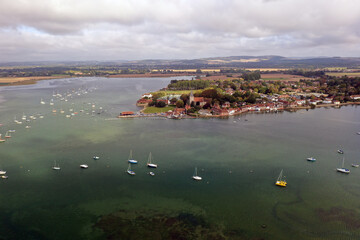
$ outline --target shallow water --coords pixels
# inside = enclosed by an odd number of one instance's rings
[[[360,107],[349,106],[338,109],[330,108],[273,114],[249,114],[227,119],[196,119],[178,120],[156,119],[114,119],[120,111],[138,111],[135,102],[143,93],[164,87],[173,78],[159,79],[130,79],[80,78],[43,81],[34,85],[6,87],[0,88],[0,121],[3,125],[0,130],[3,136],[8,129],[17,129],[12,138],[0,145],[0,167],[8,172],[9,180],[0,179],[0,239],[104,239],[110,236],[106,229],[104,233],[96,223],[111,215],[136,224],[139,216],[148,220],[157,215],[171,217],[186,213],[204,220],[212,229],[216,228],[225,239],[333,239],[360,239],[360,169],[350,167],[351,163],[360,162],[360,136],[355,134],[360,130]],[[75,95],[67,102],[56,100],[53,107],[48,104],[54,91],[61,93],[80,89],[94,89],[87,94]],[[137,176],[131,177],[125,173],[130,148],[139,164],[132,166]],[[18,125],[13,122],[14,117],[20,120],[23,113],[28,116],[42,114],[45,118]],[[153,162],[159,165],[154,177],[149,176],[146,162],[150,150],[154,156]],[[273,184],[282,168],[289,187],[282,189]],[[348,175],[337,173],[334,169],[340,165],[345,156],[345,164],[352,172]],[[204,181],[194,182],[191,178],[196,166]],[[70,118],[65,118],[71,108],[80,113]],[[51,170],[54,160],[62,166],[60,171]],[[318,160],[313,163],[304,160],[312,155]],[[89,169],[81,170],[79,164],[89,164]],[[340,148],[346,152],[343,156],[335,152]],[[39,99],[43,99],[48,103],[42,106]],[[93,155],[100,156],[99,160],[92,160]],[[31,129],[25,129],[25,125],[30,125]],[[59,113],[60,108],[64,110],[64,114]],[[132,228],[125,225],[121,228]]]

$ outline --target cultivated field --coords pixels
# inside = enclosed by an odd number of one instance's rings
[[[167,77],[184,76],[192,75],[194,74],[186,73],[147,73],[143,74],[126,74],[110,75],[107,77],[112,78],[144,78],[161,77]]]
[[[261,78],[264,80],[273,81],[278,81],[276,80],[283,81],[298,81],[301,79],[312,80],[312,78],[308,78],[303,76],[287,74],[275,73],[268,73],[264,74],[261,74]]]
[[[338,77],[345,76],[345,75],[349,77],[360,77],[360,72],[326,72],[326,75]]]

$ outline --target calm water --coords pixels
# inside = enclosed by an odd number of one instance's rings
[[[105,239],[105,234],[95,224],[105,216],[120,213],[129,218],[139,216],[150,217],[155,215],[174,216],[184,213],[202,217],[209,225],[217,227],[230,239],[360,239],[360,169],[351,168],[351,163],[360,163],[360,136],[355,134],[360,130],[360,107],[350,106],[339,109],[327,108],[291,113],[287,112],[275,114],[250,114],[228,119],[167,120],[163,119],[113,119],[121,111],[138,111],[134,104],[141,94],[164,87],[171,79],[126,79],[82,78],[45,81],[29,86],[1,87],[0,92],[0,133],[4,135],[7,129],[17,129],[10,140],[0,144],[0,167],[8,172],[9,179],[0,179],[0,239]],[[48,104],[54,91],[62,93],[80,88],[97,89],[85,95],[76,95],[67,102],[55,100],[54,107]],[[125,173],[130,148],[140,164],[132,166],[137,176],[131,177]],[[153,162],[159,165],[154,177],[149,176],[145,165],[150,150],[154,156]],[[18,125],[13,122],[15,116],[20,121],[22,114],[29,115],[43,114],[44,118]],[[334,169],[341,165],[342,156],[335,152],[340,148],[344,150],[345,164],[352,172],[348,175],[337,173]],[[288,182],[288,187],[283,189],[276,187],[274,183],[282,168]],[[194,182],[191,178],[196,166],[204,181]],[[54,172],[51,168],[55,159],[60,165],[62,170]],[[71,108],[80,113],[70,118],[65,118]],[[311,163],[304,159],[310,156],[316,157],[318,161]],[[81,170],[79,164],[89,164],[89,169]],[[47,101],[46,105],[40,105],[40,97]],[[100,156],[100,160],[92,160],[94,154]],[[60,109],[65,109],[65,114],[58,113]],[[104,112],[98,115],[101,106]],[[30,125],[31,129],[25,129],[25,125]]]

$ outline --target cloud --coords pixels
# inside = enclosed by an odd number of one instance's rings
[[[288,56],[307,56],[316,54],[321,55],[359,56],[360,50],[358,43],[360,39],[360,2],[353,0],[342,1],[338,0],[174,0],[76,0],[34,0],[30,1],[20,0],[0,0],[0,61],[61,60],[102,60],[160,58],[193,58],[211,56],[274,54]]]

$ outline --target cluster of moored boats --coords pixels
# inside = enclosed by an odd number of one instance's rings
[[[89,114],[93,115],[97,112],[99,115],[102,111],[103,113],[103,108],[101,107],[96,111],[96,106],[95,103],[87,103],[88,107],[90,110],[88,111],[82,107],[77,107],[81,109],[77,110],[73,102],[71,105],[67,112],[66,112],[62,106],[62,103],[60,105],[60,109],[56,109],[55,106],[55,100],[62,102],[68,102],[69,100],[79,96],[87,94],[97,89],[98,88],[86,88],[84,89],[80,88],[76,90],[69,90],[63,93],[57,93],[53,92],[52,98],[47,102],[45,101],[41,98],[40,100],[40,104],[44,105],[48,104],[53,107],[52,108],[52,113],[55,114],[57,113],[64,114],[66,118],[70,118],[80,113],[85,112],[88,116]]]
[[[339,172],[346,173],[348,173],[346,174],[350,173],[350,170],[344,167],[345,158],[343,158],[342,162],[342,166],[338,168],[335,169]],[[317,160],[313,157],[310,157],[306,159],[309,161],[314,162]],[[351,166],[357,168],[359,167],[359,164],[353,163],[352,162]],[[341,149],[340,149],[336,151],[338,152],[336,153],[343,154],[344,154],[344,151]]]
[[[132,176],[134,176],[137,174],[131,168],[132,165],[137,164],[138,164],[138,160],[135,160],[133,157],[132,150],[130,150],[130,152],[128,160],[128,167],[126,171],[126,173]],[[150,151],[148,158],[147,164],[146,165],[147,167],[152,169],[156,169],[158,166],[157,164],[152,163],[153,157],[152,159],[152,154]],[[192,177],[193,179],[198,181],[202,180],[202,177],[198,176],[197,172],[197,168],[195,166],[195,171],[193,176]],[[54,160],[54,164],[52,167],[53,170],[61,170],[60,165],[55,161]],[[86,164],[82,164],[81,163],[80,168],[84,169],[88,169],[86,168],[90,167]],[[155,176],[155,172],[151,171],[147,173],[151,176]],[[101,158],[98,156],[93,156],[94,161],[95,160],[99,160]],[[1,171],[0,173],[1,175]]]
[[[130,154],[128,160],[128,168],[126,172],[128,174],[132,176],[135,176],[136,174],[131,168],[132,165],[134,164],[138,164],[138,161],[134,159],[132,154],[132,150],[130,150]],[[154,169],[158,167],[158,165],[153,163],[152,162],[152,155],[150,151],[147,163],[147,167],[149,168],[153,168]],[[199,181],[202,180],[202,177],[198,176],[197,172],[197,168],[195,166],[195,171],[193,177],[192,175],[192,179]],[[148,174],[151,176],[155,176],[155,173],[152,171],[151,170]]]
[[[276,182],[275,181],[275,185],[282,187],[286,187],[287,185],[287,183],[284,176],[283,175],[283,170],[281,170],[280,174]],[[342,166],[337,168],[336,169],[337,172],[346,173],[344,174],[349,174],[351,170],[344,167],[345,158],[343,158],[342,161]],[[305,159],[308,161],[313,162],[317,161],[315,160],[317,159],[313,157],[309,157]],[[353,166],[351,167],[357,168],[360,166],[359,164],[354,163],[350,165]],[[343,154],[344,154],[344,151],[340,149],[336,151],[338,152],[336,153]],[[360,131],[359,134],[360,136]]]

